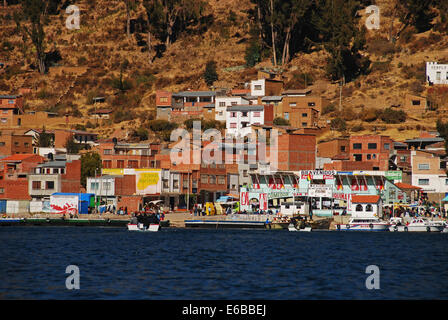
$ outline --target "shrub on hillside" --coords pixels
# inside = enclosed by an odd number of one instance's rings
[[[328,114],[332,112],[336,111],[336,106],[333,104],[329,104],[331,105],[327,105],[323,107],[322,111],[322,115]]]
[[[289,126],[290,124],[291,123],[287,120],[283,118],[279,117],[278,117],[273,120],[273,122],[274,124],[280,126]]]
[[[385,122],[386,123],[393,124],[400,123],[406,121],[407,115],[403,110],[395,110],[391,108],[387,108],[382,111],[380,116],[381,120]]]
[[[332,120],[331,121],[330,126],[332,130],[336,130],[341,132],[346,130],[347,129],[347,125],[345,120],[341,118],[336,118]]]
[[[389,41],[385,39],[374,39],[369,41],[368,46],[368,52],[372,54],[374,54],[378,56],[386,56],[394,53],[398,51],[394,44]]]

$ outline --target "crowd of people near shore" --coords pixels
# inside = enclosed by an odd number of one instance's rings
[[[399,217],[403,218],[408,217],[412,218],[419,217],[428,217],[445,219],[448,218],[446,210],[444,208],[440,209],[436,207],[428,207],[424,208],[408,207],[400,206],[397,208],[393,208],[387,206],[383,208],[383,218],[388,219],[392,217]]]

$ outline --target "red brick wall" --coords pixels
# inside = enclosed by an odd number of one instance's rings
[[[274,106],[272,105],[265,105],[264,108],[264,124],[267,125],[273,125],[274,113]]]
[[[121,196],[118,201],[117,205],[117,209],[118,209],[123,206],[123,209],[127,207],[127,211],[129,215],[130,214],[139,210],[139,204],[142,203],[142,196]]]
[[[302,170],[311,170],[315,169],[316,145],[316,135],[292,134],[285,134],[279,135],[278,165],[279,170],[291,171]]]
[[[3,193],[0,193],[0,199],[23,200],[31,200],[28,190],[28,179],[19,179],[17,180],[0,180],[0,189],[3,189]]]
[[[120,195],[134,195],[136,192],[136,176],[134,175],[123,175],[125,176],[115,178],[115,195],[119,196]]]
[[[79,193],[81,190],[81,160],[74,160],[71,162],[67,162],[65,171],[66,173],[61,175],[61,192],[68,193]]]
[[[72,132],[61,130],[55,130],[55,140],[54,145],[55,143],[55,148],[64,148],[66,144],[68,138],[73,136],[74,135]]]

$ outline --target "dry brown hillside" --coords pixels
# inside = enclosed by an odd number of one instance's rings
[[[214,84],[218,87],[233,88],[257,76],[255,68],[244,68],[249,28],[246,11],[250,6],[250,0],[209,0],[207,13],[211,19],[199,30],[193,28],[179,37],[163,55],[151,62],[146,47],[142,42],[146,36],[137,30],[128,38],[126,34],[126,12],[124,2],[116,0],[80,0],[76,3],[81,9],[81,30],[69,30],[64,26],[67,15],[63,10],[58,16],[51,16],[50,24],[46,27],[47,39],[47,51],[57,51],[62,58],[43,76],[30,67],[33,63],[33,49],[31,45],[23,46],[22,37],[15,31],[15,24],[11,17],[15,6],[0,9],[2,17],[0,35],[0,62],[4,62],[9,68],[0,72],[0,94],[17,93],[20,88],[31,88],[31,93],[26,96],[26,109],[31,110],[44,110],[86,117],[93,107],[92,98],[98,96],[106,96],[106,103],[99,108],[112,108],[115,114],[114,119],[103,123],[99,128],[91,128],[105,137],[120,135],[123,131],[139,127],[142,122],[154,117],[155,90],[208,90],[202,76],[207,60],[214,59],[218,65],[219,81]],[[372,61],[372,72],[344,86],[342,92],[343,112],[335,111],[323,116],[328,120],[343,115],[347,120],[349,131],[359,134],[377,132],[401,139],[415,136],[419,130],[434,128],[438,113],[410,114],[406,123],[390,125],[379,122],[362,122],[359,116],[373,108],[381,109],[402,104],[405,93],[428,94],[424,78],[424,61],[448,62],[448,35],[431,31],[421,34],[413,35],[392,45],[386,40],[391,23],[390,10],[394,0],[376,0],[382,11],[380,30],[370,30],[367,35],[367,54]],[[298,53],[283,70],[289,86],[304,85],[299,81],[295,82],[297,75],[307,73],[312,75],[312,90],[325,96],[339,108],[339,87],[325,78],[325,51],[316,51],[308,54]],[[120,77],[120,69],[130,88],[124,95],[113,86]],[[133,20],[145,19],[143,7],[139,7],[130,15]],[[257,66],[270,66],[270,61],[263,61]],[[331,132],[320,139],[340,133]],[[124,69],[122,65],[126,59],[129,63]]]

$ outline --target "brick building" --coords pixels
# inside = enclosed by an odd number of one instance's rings
[[[317,156],[324,158],[330,158],[332,159],[337,156],[344,156],[348,157],[350,149],[349,138],[336,138],[331,140],[322,142],[317,145]]]
[[[160,152],[160,144],[138,143],[129,143],[109,141],[101,141],[95,150],[101,155],[103,168],[107,169],[138,168],[156,168],[155,155]]]
[[[23,95],[0,95],[0,127],[12,127],[21,125],[21,121],[15,117],[24,113],[23,106]]]
[[[68,139],[73,137],[75,143],[82,145],[88,145],[93,146],[97,139],[98,134],[90,132],[78,130],[71,130],[55,129],[54,134],[55,138],[54,143],[55,148],[65,148]]]
[[[28,190],[28,175],[32,172],[34,168],[45,161],[44,157],[32,154],[17,154],[0,160],[0,199],[29,200],[30,196]]]
[[[0,131],[0,158],[16,154],[33,154],[33,137],[29,135],[17,134],[13,131],[5,130]]]

